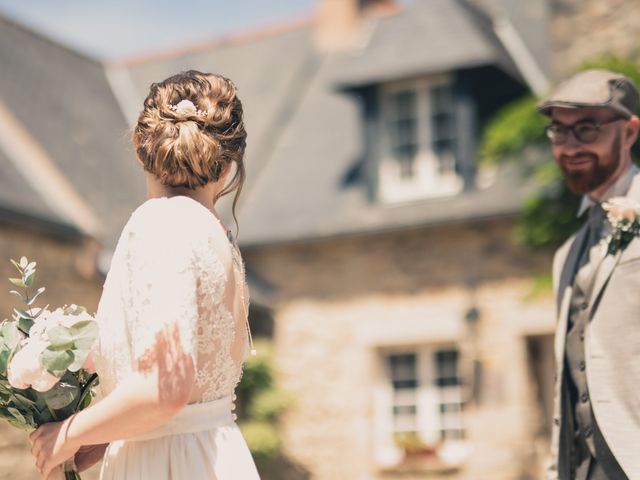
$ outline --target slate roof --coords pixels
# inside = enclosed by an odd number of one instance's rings
[[[150,84],[177,72],[192,68],[225,74],[237,84],[244,104],[248,133],[247,168],[248,178],[239,211],[241,245],[251,246],[405,228],[442,222],[516,213],[523,194],[515,175],[506,172],[493,187],[452,198],[392,206],[369,202],[363,181],[345,181],[363,159],[362,128],[356,96],[346,94],[340,87],[491,63],[507,70],[511,68],[495,40],[486,35],[475,17],[454,0],[417,0],[410,9],[379,20],[370,32],[369,41],[358,52],[349,54],[319,54],[313,46],[313,27],[308,22],[265,35],[227,41],[164,57],[106,65],[67,49],[5,19],[0,18],[0,97],[39,142],[104,224],[103,244],[111,249],[130,212],[144,200],[144,179],[130,146],[129,124],[118,104],[118,96],[109,82],[108,72],[118,72],[129,80],[128,98],[140,106]]]
[[[378,83],[399,78],[407,78],[423,75],[491,64],[499,64],[506,69],[512,69],[512,62],[505,57],[499,44],[489,35],[482,31],[479,24],[481,19],[457,0],[418,0],[407,10],[395,15],[370,20],[370,25],[362,34],[367,39],[364,47],[353,51],[350,55],[345,55],[343,61],[337,69],[336,81],[347,86],[354,86]]]
[[[0,78],[0,97],[13,114],[47,153],[75,189],[100,219],[103,233],[99,239],[106,245],[113,246],[132,206],[144,199],[144,179],[130,146],[128,127],[115,100],[101,64],[51,41],[6,19],[0,18],[0,63],[2,70]]]
[[[0,150],[0,220],[18,221],[26,218],[30,223],[71,235],[79,235],[77,228],[57,212],[49,207],[47,203],[18,170],[12,162]]]
[[[493,16],[504,15],[509,19],[526,45],[529,51],[544,74],[549,78],[553,78],[550,37],[551,37],[550,26],[551,7],[550,0],[528,0],[524,2],[509,0],[464,0],[472,4],[476,4],[486,12]]]

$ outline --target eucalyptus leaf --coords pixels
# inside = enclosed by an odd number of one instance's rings
[[[10,418],[7,418],[8,422],[13,426],[22,430],[28,431],[35,427],[31,425],[26,423],[22,423],[14,419]]]
[[[81,337],[83,338],[78,338],[74,340],[74,344],[75,348],[74,351],[90,351],[95,343],[97,339],[94,337]]]
[[[4,380],[3,380],[1,381],[0,382],[0,393],[11,393],[11,388],[8,382]]]
[[[28,259],[24,256],[23,255],[20,259],[20,267],[24,269],[25,268],[27,267],[28,263]]]
[[[91,350],[74,350],[74,355],[75,357],[73,363],[67,369],[72,372],[76,372],[81,369],[85,362]]]
[[[30,306],[34,303],[37,298],[46,290],[45,287],[40,287],[34,294],[33,296],[28,299],[27,299],[25,303]]]
[[[66,370],[74,361],[74,354],[70,351],[56,351],[45,349],[40,356],[40,364],[50,372],[57,372]]]
[[[26,402],[24,396],[20,394],[14,389],[11,393],[11,402],[15,407],[19,407],[23,411],[31,409],[31,401],[27,399]]]
[[[76,385],[60,381],[53,388],[48,391],[43,393],[43,397],[50,408],[54,410],[60,410],[68,406],[78,398],[80,394],[80,388]]]
[[[25,418],[19,410],[13,407],[8,407],[7,410],[15,419],[23,425],[27,423],[27,421]]]
[[[47,334],[50,342],[49,349],[52,350],[68,350],[73,348],[74,337],[71,330],[65,327],[61,326],[57,326],[47,330]]]
[[[10,356],[12,351],[5,349],[1,351],[0,352],[0,375],[6,375]]]
[[[19,318],[18,322],[18,326],[21,331],[28,335],[30,330],[34,323],[34,321],[30,319],[23,318]]]
[[[33,320],[33,314],[25,310],[14,308],[14,312],[21,318],[23,318]]]
[[[15,348],[17,344],[21,341],[22,337],[18,329],[18,325],[14,322],[4,322],[0,327],[0,334],[3,338],[4,342],[7,347],[11,349]]]
[[[9,281],[14,285],[18,287],[25,288],[27,287],[21,278],[9,278]]]
[[[18,399],[23,405],[30,407],[34,407],[36,406],[36,402],[19,393],[14,393],[14,398]]]
[[[18,271],[22,272],[22,268],[19,264],[19,263],[12,259],[10,259],[10,261],[15,267]]]
[[[23,282],[26,287],[30,287],[33,285],[35,274],[35,272],[30,272],[32,273],[26,272],[25,271],[26,276],[23,277]]]
[[[83,399],[81,403],[78,407],[79,412],[81,410],[87,409],[86,408],[91,405],[92,400],[92,396],[91,394],[87,394]]]
[[[98,325],[96,321],[92,320],[84,320],[73,324],[70,328],[70,330],[75,339],[82,338],[97,338],[98,334]]]

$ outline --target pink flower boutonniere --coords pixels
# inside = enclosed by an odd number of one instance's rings
[[[640,203],[626,197],[614,197],[602,205],[607,214],[607,218],[611,226],[611,232],[609,236],[606,240],[607,244],[607,253],[612,254],[624,249],[630,243],[632,239],[640,234]]]

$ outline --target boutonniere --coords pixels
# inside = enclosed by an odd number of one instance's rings
[[[606,240],[607,244],[607,253],[612,254],[624,249],[630,243],[632,239],[640,234],[640,203],[626,197],[614,197],[602,205],[607,215],[607,219],[611,226],[611,232]]]

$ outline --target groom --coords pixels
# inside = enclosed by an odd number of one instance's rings
[[[608,220],[607,212],[614,198],[621,197],[638,204],[638,210],[631,214],[630,220],[640,213],[640,172],[632,163],[630,150],[638,135],[640,102],[638,92],[632,81],[619,73],[603,70],[590,70],[578,74],[561,84],[549,98],[538,105],[538,110],[551,118],[545,132],[550,141],[553,157],[563,173],[566,184],[571,191],[583,196],[578,215],[585,219],[582,227],[556,253],[553,265],[553,277],[558,313],[555,343],[556,377],[552,439],[552,461],[547,475],[548,480],[640,480],[640,239],[632,234],[620,244],[610,241],[610,233],[615,233],[617,222]]]

